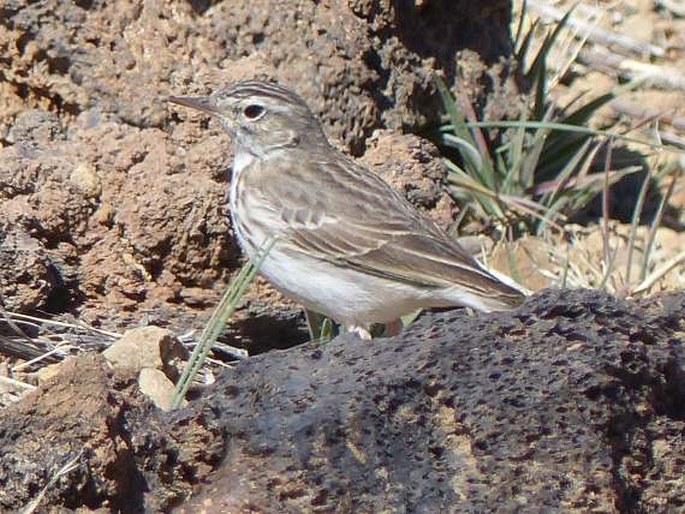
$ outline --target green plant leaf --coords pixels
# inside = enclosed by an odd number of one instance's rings
[[[276,238],[270,238],[257,252],[253,258],[243,265],[238,274],[234,278],[215,309],[210,319],[205,326],[199,341],[192,353],[175,388],[172,404],[172,409],[179,408],[194,378],[200,370],[227,321],[235,311],[250,284],[256,275],[264,260],[275,243]]]

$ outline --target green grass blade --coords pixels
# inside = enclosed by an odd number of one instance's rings
[[[647,172],[641,185],[636,204],[633,210],[631,221],[631,227],[629,237],[627,253],[628,251],[625,279],[627,285],[630,286],[631,283],[632,265],[634,257],[637,234],[638,227],[651,181],[652,181],[652,175],[651,168],[648,168]]]
[[[451,130],[457,139],[452,139],[452,143],[461,145],[458,149],[468,148],[467,153],[459,152],[464,160],[464,169],[476,180],[494,190],[496,185],[496,179],[487,149],[482,140],[478,140],[472,132],[474,125],[468,122],[466,116],[456,103],[451,93],[440,76],[435,75],[436,83],[445,109],[451,124],[442,128],[440,131]],[[475,158],[475,153],[479,155]]]
[[[450,172],[447,177],[448,181],[463,190],[469,191],[478,204],[485,215],[492,216],[499,219],[504,218],[504,212],[500,205],[498,198],[497,193],[477,180],[475,178],[448,159],[444,160],[446,166]],[[456,196],[461,196],[460,191],[456,191]]]
[[[533,105],[531,109],[531,115],[532,119],[537,120],[543,119],[546,109],[548,95],[547,80],[547,62],[551,48],[558,39],[574,9],[573,6],[559,21],[551,32],[546,35],[526,75],[527,79],[533,84],[535,93]]]
[[[612,91],[601,96],[584,104],[577,109],[561,119],[561,123],[572,125],[585,125],[596,112],[617,97],[617,93]]]
[[[321,343],[326,343],[332,340],[335,336],[335,326],[331,319],[317,312],[309,310],[305,310],[305,313],[311,341]]]
[[[640,281],[644,281],[646,277],[648,267],[650,262],[651,254],[653,250],[657,231],[661,224],[666,207],[675,189],[675,186],[683,172],[680,168],[678,171],[674,174],[666,192],[662,197],[660,202],[653,222],[650,229],[642,260],[640,274]]]
[[[554,184],[554,188],[549,195],[543,195],[550,203],[554,201],[559,192],[566,188],[572,176],[578,172],[582,160],[584,168],[589,168],[602,144],[596,144],[592,150],[589,149],[591,141],[587,140],[566,164],[551,183]],[[545,183],[541,183],[535,188],[534,193],[538,195]]]
[[[465,122],[465,118],[456,103],[452,95],[444,81],[439,75],[435,75],[435,79],[439,93],[451,124],[451,129],[458,138],[469,143],[475,147],[477,146],[472,136],[470,131]]]
[[[241,269],[224,294],[205,327],[199,341],[191,355],[176,386],[172,403],[172,409],[179,408],[194,378],[200,370],[213,346],[223,329],[227,321],[235,311],[244,294],[254,278],[267,255],[275,243],[275,239],[271,238],[263,246]]]
[[[517,186],[521,184],[526,150],[525,146],[527,130],[523,127],[518,127],[515,132],[508,147],[508,156],[507,161],[509,161],[499,168],[507,170],[501,188],[502,192],[509,194],[514,192]],[[521,113],[521,121],[525,121],[525,113]]]
[[[523,0],[518,20],[516,32],[514,39],[515,55],[518,61],[519,62],[523,62],[527,51],[527,46],[524,46],[526,40],[530,41],[531,38],[538,20],[536,20],[531,24],[531,28],[526,33],[523,37],[523,31],[528,11],[527,6],[527,0]]]
[[[476,147],[468,141],[453,134],[443,134],[442,139],[445,145],[457,149],[465,163],[464,163],[467,169],[481,169],[483,166],[483,161],[481,156]]]

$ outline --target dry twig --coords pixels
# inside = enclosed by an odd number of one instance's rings
[[[580,20],[576,17],[570,16],[567,22],[568,26],[574,28],[587,35],[588,41],[598,44],[615,48],[617,52],[623,53],[627,55],[633,54],[648,55],[659,57],[663,56],[665,53],[664,49],[660,47],[647,42],[637,40],[628,36],[597,27],[593,24]],[[564,12],[541,0],[528,0],[527,5],[530,9],[543,18],[557,22],[565,16]]]

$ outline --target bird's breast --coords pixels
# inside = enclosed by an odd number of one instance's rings
[[[250,229],[244,226],[245,219],[248,215],[247,209],[248,209],[247,203],[244,197],[244,188],[241,183],[244,181],[245,171],[255,160],[254,156],[246,152],[237,151],[234,157],[230,187],[229,203],[231,220],[236,237],[240,246],[248,255],[252,254],[254,250],[252,242],[253,237],[250,233]]]
[[[235,155],[232,174],[229,199],[230,205],[230,214],[235,235],[244,253],[251,257],[261,248],[274,233],[275,224],[268,203],[264,197],[263,192],[264,186],[260,183],[264,178],[261,172],[263,163],[255,156],[248,152],[237,151]]]
[[[233,166],[233,172],[234,176],[241,173],[244,169],[251,165],[255,160],[255,156],[248,152],[244,151],[237,151],[234,157]]]

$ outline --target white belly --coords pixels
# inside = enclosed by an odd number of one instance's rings
[[[367,326],[372,323],[392,321],[403,315],[434,304],[429,296],[412,286],[361,273],[355,270],[337,267],[301,254],[296,254],[296,258],[280,250],[277,242],[263,264],[260,273],[279,290],[307,308],[324,314],[347,326]]]

